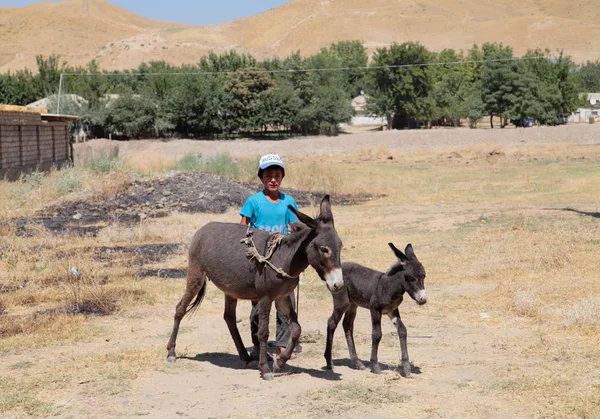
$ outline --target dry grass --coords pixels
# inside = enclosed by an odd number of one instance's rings
[[[400,248],[410,242],[427,270],[428,315],[407,301],[402,308],[409,319],[424,315],[477,331],[483,322],[491,329],[489,341],[513,353],[512,364],[495,363],[489,372],[496,377],[478,389],[500,398],[518,397],[540,417],[551,413],[567,417],[594,417],[600,410],[596,387],[590,387],[597,361],[597,337],[600,332],[600,292],[597,286],[600,269],[597,260],[600,231],[598,223],[600,175],[597,158],[569,158],[585,151],[574,147],[537,148],[525,145],[523,150],[507,150],[504,156],[480,157],[482,150],[477,147],[455,151],[463,157],[449,159],[441,154],[421,152],[416,156],[393,153],[385,148],[365,149],[354,155],[333,155],[318,161],[300,159],[291,164],[285,186],[303,189],[383,194],[387,197],[358,206],[335,207],[336,227],[344,242],[343,258],[384,270],[394,261],[386,242],[392,241]],[[115,335],[129,328],[115,329],[99,320],[142,317],[145,323],[159,317],[153,311],[169,307],[181,296],[181,280],[138,279],[133,261],[123,254],[114,265],[96,260],[93,249],[99,244],[128,245],[158,242],[187,244],[196,229],[210,220],[237,221],[237,210],[222,214],[176,214],[128,228],[109,225],[96,239],[52,234],[40,227],[30,228],[28,236],[20,236],[9,226],[3,227],[0,243],[0,353],[12,356],[27,347],[42,349],[88,341],[110,330]],[[54,374],[36,382],[33,374],[6,373],[0,383],[0,413],[23,412],[31,417],[52,414],[48,393],[72,385],[72,370],[81,369],[94,378],[84,387],[104,395],[125,394],[145,370],[157,368],[164,355],[151,345],[78,356]],[[66,176],[78,175],[82,186],[101,196],[114,196],[131,182],[130,170],[120,170],[105,176],[73,168],[38,179],[25,179],[14,184],[0,183],[3,220],[34,212],[41,205],[61,195],[55,183]],[[335,383],[323,392],[307,392],[299,402],[303,415],[338,415],[354,407],[377,406],[392,399],[397,407],[416,401],[401,387],[390,389],[384,379]],[[330,297],[312,269],[302,275],[300,311],[329,315]],[[150,267],[186,267],[186,254],[175,254],[168,261]],[[370,330],[361,330],[355,338],[362,354],[368,353]],[[393,353],[397,340],[385,335],[382,346]],[[465,379],[454,384],[459,392],[478,385]],[[219,291],[211,285],[205,300],[221,299]],[[26,199],[17,202],[12,188],[25,188]],[[346,357],[346,347],[337,345],[334,356]],[[578,375],[564,374],[577,361]],[[308,351],[302,356],[320,359],[321,353]],[[74,277],[68,270],[76,266],[83,275]],[[20,363],[15,371],[37,368]],[[219,308],[206,302],[211,313]],[[479,313],[487,313],[489,319],[483,321]],[[315,207],[302,209],[312,215]]]

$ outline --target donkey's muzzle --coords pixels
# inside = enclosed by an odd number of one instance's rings
[[[344,287],[343,277],[341,268],[336,268],[325,275],[325,280],[328,288],[330,292],[334,292],[339,290]]]
[[[425,290],[419,290],[416,294],[414,300],[418,303],[416,304],[422,305],[426,303],[427,301]]]

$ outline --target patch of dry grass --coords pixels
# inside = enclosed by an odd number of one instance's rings
[[[536,358],[537,362],[524,361],[496,374],[503,377],[486,388],[505,397],[524,394],[531,403],[553,403],[564,416],[594,417],[600,402],[584,383],[592,381],[600,327],[600,292],[597,286],[600,268],[596,260],[600,234],[597,215],[600,205],[598,160],[565,158],[566,154],[577,156],[583,150],[557,146],[540,149],[526,145],[518,149],[503,150],[505,156],[480,157],[489,150],[481,146],[460,150],[460,159],[422,152],[411,157],[392,152],[384,147],[364,150],[352,156],[340,155],[294,161],[286,175],[287,187],[335,194],[365,192],[387,196],[361,205],[333,208],[336,227],[344,243],[342,260],[361,263],[383,271],[395,261],[387,243],[392,241],[401,249],[409,242],[426,268],[430,315],[462,325],[480,327],[483,311],[492,317],[487,325],[507,330],[515,322],[533,338],[515,339],[510,335],[491,338],[495,344],[504,345],[521,361],[523,356]],[[181,280],[140,279],[135,275],[139,267],[127,253],[112,262],[97,260],[93,249],[99,245],[139,245],[147,243],[182,243],[185,247],[197,229],[210,220],[238,222],[237,207],[224,214],[174,214],[162,219],[145,220],[129,228],[109,224],[95,239],[53,234],[38,226],[30,227],[28,237],[18,235],[10,223],[1,224],[0,253],[0,352],[10,355],[25,347],[55,346],[57,341],[68,343],[97,336],[101,328],[94,320],[97,314],[110,316],[136,308],[152,310],[152,306],[179,300],[183,287]],[[64,176],[79,177],[81,186],[106,197],[118,194],[132,181],[131,168],[101,176],[69,167],[70,175],[54,172],[46,179],[24,179],[16,184],[0,183],[0,219],[5,220],[32,213],[45,203],[62,196],[55,184]],[[143,368],[154,368],[165,355],[142,349],[77,359],[51,382],[57,383],[74,378],[65,371],[79,368],[97,377],[86,386],[108,396],[125,392]],[[338,384],[323,392],[310,392],[300,402],[304,412],[318,413],[334,399],[341,403],[328,414],[342,414],[355,405],[376,405],[392,399],[401,404],[406,394],[377,380]],[[31,377],[18,381],[13,377],[0,384],[8,396],[0,397],[0,412],[25,412],[30,415],[49,415],[48,407]],[[301,276],[300,311],[318,311],[329,317],[331,296],[314,270],[309,269]],[[167,261],[144,266],[149,268],[186,267],[187,254],[172,254]],[[356,333],[361,355],[370,343],[370,328]],[[211,283],[204,301],[222,300],[222,293]],[[556,374],[572,367],[576,359],[581,377]],[[414,310],[408,297],[402,308],[410,320]],[[27,199],[16,200],[12,188],[22,188]],[[337,355],[347,356],[345,343],[334,345]],[[248,157],[247,173],[253,182],[256,175]],[[11,387],[34,395],[27,400]],[[76,267],[83,275],[70,275],[70,267]],[[301,208],[308,214],[316,213],[317,207]],[[384,344],[398,342],[386,336]],[[565,394],[573,403],[564,405]]]

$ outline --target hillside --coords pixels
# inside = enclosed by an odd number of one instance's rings
[[[600,58],[600,11],[595,0],[583,0],[567,5],[562,0],[405,0],[373,0],[368,3],[360,0],[293,0],[281,6],[257,15],[217,25],[193,26],[145,19],[103,0],[89,0],[89,10],[84,12],[80,0],[65,0],[59,3],[44,2],[21,8],[0,8],[0,72],[35,66],[35,55],[58,53],[71,64],[85,64],[95,58],[104,69],[122,69],[134,67],[145,60],[165,60],[174,64],[193,63],[210,50],[221,52],[232,49],[262,57],[285,55],[298,50],[305,54],[311,54],[333,42],[359,38],[371,51],[392,42],[419,41],[432,51],[446,48],[467,49],[474,44],[495,41],[512,46],[519,56],[529,48],[544,47],[563,49],[577,61]]]

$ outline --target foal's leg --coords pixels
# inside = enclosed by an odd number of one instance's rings
[[[326,347],[324,355],[326,362],[326,369],[333,369],[332,358],[332,345],[335,331],[342,317],[347,310],[350,304],[346,293],[344,289],[342,289],[339,295],[333,294],[334,308],[332,313],[327,322],[327,338]]]
[[[382,316],[381,311],[371,308],[372,330],[372,341],[371,360],[370,358],[372,372],[376,374],[381,374],[381,368],[378,362],[378,347],[381,340],[382,335],[381,326],[381,318]]]
[[[395,326],[397,330],[399,336],[401,351],[401,360],[404,373],[406,377],[410,376],[411,372],[411,367],[409,361],[409,357],[407,349],[407,330],[405,326],[401,320],[398,308],[388,314],[392,322]]]
[[[357,311],[357,306],[353,304],[350,304],[344,316],[343,322],[343,326],[349,351],[351,362],[351,366],[356,369],[360,370],[364,370],[366,368],[362,362],[358,359],[355,347],[353,336],[353,326]]]
[[[272,301],[268,295],[263,297],[258,301],[259,317],[259,327],[257,335],[258,337],[260,349],[259,356],[259,363],[258,367],[262,378],[266,380],[273,380],[273,375],[267,363],[268,360],[267,347],[269,332],[269,320],[272,303]]]
[[[291,355],[297,344],[301,333],[301,327],[297,320],[297,314],[293,308],[293,305],[290,294],[288,296],[278,299],[277,302],[280,312],[290,320],[291,333],[290,338],[284,350],[277,359],[277,361],[274,366],[274,371],[281,369],[285,366],[286,362],[291,358]]]
[[[197,296],[201,299],[204,295],[206,284],[206,277],[202,271],[194,265],[190,265],[188,269],[185,292],[179,303],[177,304],[174,319],[174,323],[172,333],[167,346],[168,353],[167,362],[176,362],[176,351],[175,351],[177,335],[181,320],[184,317],[193,298]]]
[[[237,299],[228,295],[225,295],[225,300],[224,319],[228,327],[230,333],[232,337],[241,360],[245,361],[248,364],[253,360],[248,353],[244,345],[238,329],[236,319],[236,315]]]

